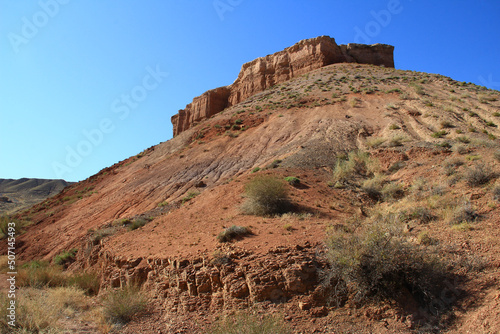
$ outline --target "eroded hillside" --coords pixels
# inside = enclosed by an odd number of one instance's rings
[[[103,288],[123,286],[130,282],[140,283],[152,296],[153,314],[136,319],[121,331],[199,332],[214,320],[214,314],[252,306],[259,312],[281,312],[285,321],[298,333],[329,333],[333,331],[378,332],[412,331],[418,328],[456,332],[498,329],[498,269],[500,264],[498,223],[499,211],[500,109],[499,92],[437,75],[359,64],[333,64],[313,71],[265,90],[184,131],[174,138],[104,170],[23,213],[32,223],[21,237],[21,260],[52,259],[63,251],[78,248],[76,259],[69,269],[99,269]],[[366,225],[386,220],[379,217],[390,217],[397,227],[399,240],[444,261],[447,278],[456,293],[447,303],[434,291],[431,300],[443,303],[437,313],[411,288],[393,300],[360,304],[355,302],[352,295],[331,299],[335,292],[325,282],[325,275],[332,266],[328,259],[330,237],[338,231],[361,234]],[[259,175],[270,175],[291,181],[286,184],[293,207],[288,214],[265,217],[245,214],[242,210],[246,184]],[[217,235],[232,225],[250,228],[252,234],[226,243],[218,242]],[[347,166],[350,159],[357,164],[352,171]],[[354,151],[369,153],[354,157]]]

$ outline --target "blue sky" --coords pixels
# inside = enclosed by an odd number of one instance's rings
[[[429,1],[423,0],[316,0],[300,1],[280,0],[136,1],[58,0],[22,1],[0,0],[0,178],[63,178],[70,181],[82,180],[111,165],[172,137],[170,117],[198,95],[209,89],[230,84],[235,80],[243,63],[281,50],[302,39],[325,35],[333,36],[339,45],[353,42],[391,44],[395,46],[395,68],[443,74],[457,80],[471,82],[500,90],[500,0],[454,0]]]

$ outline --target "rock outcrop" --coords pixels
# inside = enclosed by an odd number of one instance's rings
[[[243,65],[238,77],[232,85],[211,90],[193,99],[193,101],[177,114],[172,117],[173,132],[175,136],[188,129],[200,121],[208,118],[227,108],[240,102],[255,94],[275,85],[322,67],[336,63],[346,62],[378,65],[388,67],[394,67],[393,54],[394,46],[382,44],[367,45],[359,44],[337,45],[334,39],[328,36],[321,36],[316,38],[304,40],[282,51],[256,59]]]

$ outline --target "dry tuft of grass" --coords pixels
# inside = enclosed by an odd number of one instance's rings
[[[137,286],[129,285],[120,289],[115,289],[107,292],[102,301],[105,319],[110,323],[117,324],[123,324],[128,322],[135,316],[146,310],[147,306],[147,298]]]

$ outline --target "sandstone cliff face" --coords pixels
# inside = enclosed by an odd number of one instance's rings
[[[265,89],[322,67],[336,63],[349,62],[378,65],[382,65],[386,67],[394,67],[393,54],[394,46],[381,44],[367,45],[359,44],[337,45],[333,38],[326,36],[321,36],[316,38],[304,40],[282,51],[256,59],[243,65],[238,77],[232,85],[211,90],[194,99],[192,103],[172,117],[173,131],[175,136],[191,127],[197,122],[210,117],[228,107],[236,104]]]

